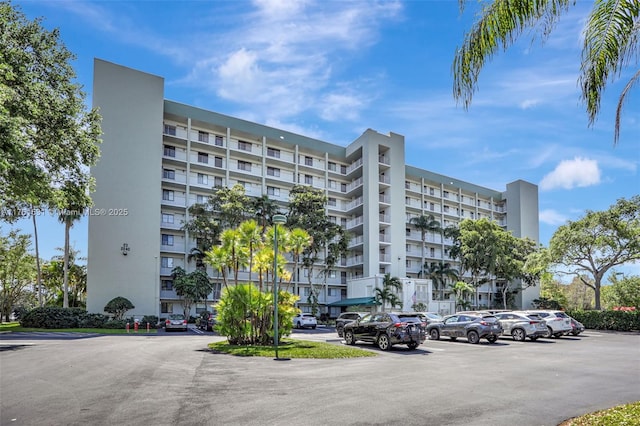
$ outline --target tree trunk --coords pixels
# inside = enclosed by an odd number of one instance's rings
[[[69,258],[69,237],[71,224],[70,220],[65,223],[65,236],[64,253],[63,276],[63,308],[69,308],[68,291],[68,280]]]
[[[32,218],[34,229],[34,236],[36,259],[37,277],[38,301],[39,307],[43,307],[42,290],[42,277],[40,261],[39,252],[39,246],[37,228],[36,220],[36,216],[34,211],[32,211]]]

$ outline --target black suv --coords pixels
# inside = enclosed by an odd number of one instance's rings
[[[424,342],[426,338],[424,323],[419,318],[412,314],[402,313],[383,313],[368,314],[363,317],[344,326],[344,340],[347,345],[354,345],[358,340],[375,343],[381,350],[385,351],[390,349],[392,345],[399,344],[406,344],[410,349],[414,349]]]
[[[202,330],[209,331],[213,331],[213,327],[215,326],[217,317],[217,312],[208,312],[206,311],[201,313],[201,315],[197,322],[197,327]]]
[[[343,337],[343,330],[345,325],[363,317],[369,313],[366,312],[342,312],[338,317],[335,324],[336,330],[339,337]]]

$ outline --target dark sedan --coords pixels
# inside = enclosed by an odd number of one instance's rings
[[[359,341],[375,343],[383,351],[389,350],[393,345],[400,344],[406,344],[410,349],[414,349],[424,342],[426,338],[424,323],[417,317],[411,314],[395,313],[383,313],[369,314],[353,322],[344,325],[344,338],[346,344],[352,345]]]
[[[442,322],[431,323],[427,328],[427,332],[432,340],[437,340],[442,336],[446,336],[453,340],[460,338],[466,338],[469,343],[475,344],[479,343],[480,339],[485,338],[491,343],[495,343],[504,330],[496,317],[492,315],[472,314],[453,314],[445,317]]]

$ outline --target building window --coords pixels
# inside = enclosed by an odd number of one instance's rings
[[[341,192],[343,192],[343,193],[347,191],[347,184],[345,183],[341,183]]]
[[[313,185],[313,176],[309,175],[305,175],[305,184],[312,185]]]
[[[346,174],[347,172],[347,166],[345,165],[341,165],[340,167],[341,174]]]
[[[313,166],[313,158],[308,156],[305,156],[305,159],[304,164],[307,166]]]
[[[443,191],[443,197],[445,198],[449,198],[449,191]]]
[[[344,228],[348,227],[347,226],[347,218],[341,218],[341,226]]]
[[[174,259],[170,257],[161,257],[161,267],[164,268],[173,268],[174,264]]]
[[[198,132],[198,141],[201,142],[208,143],[209,141],[209,135],[207,132],[199,131]]]
[[[346,284],[347,280],[347,273],[343,271],[342,273],[341,271],[341,282],[342,284]]]
[[[171,302],[161,302],[161,313],[164,313],[169,314],[173,313],[173,303]]]
[[[430,257],[435,257],[435,250],[434,248],[430,248]]]
[[[281,154],[280,150],[278,149],[268,147],[267,150],[267,156],[275,158],[280,158]]]
[[[217,146],[223,146],[223,137],[216,134],[214,144]]]
[[[198,184],[207,185],[208,183],[208,175],[199,173],[197,175],[197,182]]]
[[[214,187],[222,187],[223,185],[223,178],[221,177],[216,176],[215,178],[214,176]]]
[[[251,172],[251,163],[246,161],[238,160],[237,163],[237,168],[240,170]]]
[[[337,274],[335,270],[330,270],[328,275],[330,279],[331,278],[336,278]],[[331,290],[337,291],[337,289],[328,289]],[[338,295],[336,294],[331,294],[331,293],[328,295]]]
[[[169,223],[173,224],[174,222],[174,215],[172,214],[164,214],[163,212],[162,217],[162,222],[165,223]]]
[[[406,268],[411,268],[412,262],[411,260],[407,259],[405,263]]]
[[[449,206],[444,206],[443,209],[444,212],[449,212]]]
[[[280,169],[278,168],[271,167],[267,167],[267,175],[269,176],[280,177]]]
[[[223,158],[221,157],[216,156],[215,158],[214,156],[214,166],[220,168],[224,167],[223,166]]]
[[[164,156],[168,157],[172,157],[175,158],[176,154],[176,150],[174,146],[166,145],[164,147]]]
[[[411,233],[411,232],[410,228],[406,228],[405,231],[405,235],[406,237],[410,237]]]
[[[175,170],[169,169],[163,169],[163,178],[166,179],[175,180]]]
[[[168,135],[175,136],[176,136],[176,126],[172,125],[165,124],[164,127],[164,133]]]
[[[405,181],[405,189],[410,189],[411,187],[411,185],[409,181]]]
[[[331,206],[335,206],[337,205],[337,201],[336,198],[330,197],[328,199],[328,205]]]
[[[200,204],[204,204],[206,201],[206,199],[204,195],[198,195],[200,194],[196,195],[196,203]]]
[[[431,211],[434,211],[435,209],[435,205],[432,201],[429,205]]]
[[[161,283],[161,290],[165,290],[168,291],[173,290],[173,280],[162,280]]]
[[[170,190],[163,190],[162,197],[163,200],[168,201],[174,201],[174,191]]]
[[[238,141],[238,149],[241,150],[251,152],[252,150],[252,145],[250,142],[242,141]]]
[[[334,296],[332,297],[339,296],[339,289],[335,288],[329,288],[328,291],[328,296]],[[332,278],[335,278],[335,272],[334,275]]]
[[[198,160],[197,160],[199,163],[208,164],[208,154],[206,153],[198,152]]]
[[[162,240],[161,244],[167,246],[173,246],[174,244],[174,236],[172,235],[166,234],[162,234]]]
[[[272,196],[280,196],[280,189],[275,187],[269,186],[267,186],[267,195]]]
[[[337,187],[337,182],[334,180],[329,180],[328,183],[328,187],[331,189],[336,189]]]
[[[305,287],[301,290],[303,290],[303,296],[307,297],[310,296],[311,292],[310,294],[310,289],[309,287]]]
[[[328,170],[331,171],[335,171],[337,170],[336,163],[332,162],[328,162]]]

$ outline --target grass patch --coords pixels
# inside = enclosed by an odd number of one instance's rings
[[[147,334],[146,327],[142,328],[139,328],[138,333],[134,333],[133,326],[128,333],[125,329],[88,328],[75,328],[53,329],[33,328],[21,327],[19,322],[12,322],[10,323],[4,323],[0,324],[0,332],[53,332],[86,333],[108,334]],[[151,328],[148,333],[157,333],[156,328]]]
[[[366,357],[376,356],[375,353],[361,349],[320,342],[307,341],[294,339],[284,339],[278,346],[278,353],[280,358],[311,358],[326,359],[343,358]],[[226,341],[209,343],[209,348],[215,351],[240,356],[248,356],[275,357],[274,346],[247,346],[231,345]]]
[[[634,403],[626,404],[584,415],[584,416],[573,418],[561,423],[561,426],[599,426],[622,425],[632,426],[633,425],[640,425],[640,401]]]

